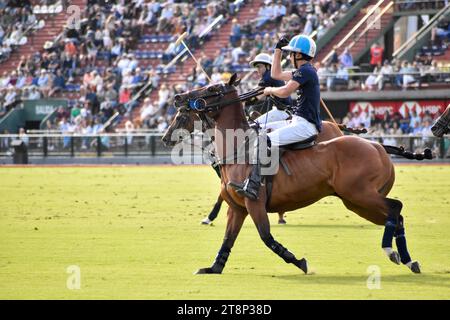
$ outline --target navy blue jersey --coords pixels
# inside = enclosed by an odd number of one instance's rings
[[[272,78],[270,74],[270,70],[266,70],[259,84],[260,87],[281,87],[285,85],[285,82],[281,80],[276,80]],[[290,97],[286,98],[273,97],[275,98],[275,99],[283,104],[288,107],[292,106],[292,101]]]
[[[315,68],[309,63],[305,63],[292,73],[292,79],[301,85],[297,91],[298,96],[296,101],[293,106],[293,112],[294,114],[304,118],[308,121],[315,125],[318,131],[321,131],[320,104],[320,86],[318,76]]]

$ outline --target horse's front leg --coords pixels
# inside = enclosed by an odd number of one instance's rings
[[[246,199],[245,202],[247,209],[255,224],[261,238],[267,247],[268,247],[275,253],[279,256],[287,263],[291,263],[298,267],[306,274],[308,270],[307,263],[306,259],[303,258],[299,260],[286,248],[274,239],[270,232],[270,225],[267,213],[264,204],[265,202],[263,198],[257,201]]]
[[[212,266],[208,268],[203,268],[198,270],[195,274],[220,274],[223,270],[230,254],[231,250],[238,235],[240,231],[247,214],[244,210],[238,210],[229,208],[227,214],[227,225],[224,239],[221,247]]]

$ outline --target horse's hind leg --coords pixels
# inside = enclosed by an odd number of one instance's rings
[[[418,262],[412,262],[407,249],[405,233],[401,211],[403,206],[399,200],[387,198],[382,199],[385,205],[381,207],[379,201],[377,205],[366,198],[365,202],[359,202],[355,205],[355,199],[351,202],[347,200],[343,200],[343,201],[347,208],[368,220],[378,225],[385,225],[385,228],[382,240],[382,247],[385,252],[391,261],[397,264],[401,262],[406,265],[415,273],[420,273],[420,267]],[[396,238],[396,242],[398,253],[392,249],[392,242],[394,237]]]
[[[396,245],[399,252],[402,263],[406,265],[410,268],[412,272],[417,273],[421,272],[420,268],[420,264],[416,261],[412,261],[407,248],[407,247],[404,224],[404,219],[402,215],[399,215],[398,223],[394,235],[396,239]]]
[[[415,273],[420,273],[420,267],[418,261],[412,262],[410,255],[407,248],[404,225],[404,219],[401,213],[403,205],[399,200],[388,198],[385,199],[388,210],[388,216],[386,220],[385,229],[382,242],[382,246],[388,255],[392,254],[392,238],[395,237],[396,239],[396,244],[399,254],[399,261],[393,261],[399,264],[401,260],[401,262],[406,265]]]
[[[221,208],[222,202],[223,204],[223,199],[221,195],[219,194],[218,198],[213,208],[207,217],[202,220],[201,223],[201,224],[208,225],[212,223],[216,218]]]
[[[285,212],[279,212],[278,214],[279,218],[278,220],[278,224],[282,224],[282,225],[286,224],[286,219],[285,221],[284,216]]]
[[[218,253],[212,266],[208,268],[203,268],[198,270],[195,274],[214,274],[212,273],[220,274],[223,270],[230,254],[231,250],[238,235],[240,231],[244,221],[247,215],[247,212],[230,208],[229,207],[227,215],[228,220],[224,239],[221,247]]]

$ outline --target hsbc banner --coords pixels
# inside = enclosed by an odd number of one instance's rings
[[[398,111],[404,118],[407,114],[411,115],[412,111],[415,111],[419,116],[423,116],[427,110],[433,118],[436,114],[439,115],[445,110],[448,104],[450,104],[450,100],[421,100],[419,101],[382,101],[360,102],[350,102],[350,112],[359,112],[363,111],[368,114],[374,112],[376,118],[382,118],[387,111],[391,116]]]

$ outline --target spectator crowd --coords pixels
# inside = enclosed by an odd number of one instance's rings
[[[206,70],[213,82],[226,81],[233,72],[251,72],[248,62],[261,52],[271,53],[280,35],[292,36],[299,33],[307,34],[318,40],[343,17],[358,0],[265,0],[252,21],[239,21],[236,15],[248,0],[220,1],[156,1],[88,0],[79,25],[67,23],[59,37],[45,44],[43,50],[22,58],[16,70],[0,73],[0,118],[25,99],[64,97],[66,92],[76,92],[80,98],[72,102],[69,109],[59,108],[54,121],[46,124],[47,130],[93,134],[105,131],[104,123],[118,111],[117,123],[123,123],[127,133],[137,129],[150,129],[164,131],[174,116],[173,97],[177,94],[206,85],[208,80],[202,69]],[[430,81],[444,81],[443,69],[430,55],[417,55],[414,61],[388,60],[381,45],[375,44],[370,51],[370,67],[366,75],[352,76],[359,67],[354,65],[351,53],[346,47],[341,53],[337,48],[325,65],[315,62],[323,90],[335,90],[340,88],[364,90],[382,90],[388,86],[405,89],[414,84],[421,85]],[[185,40],[193,51],[209,38],[201,36],[205,28],[220,16],[231,23],[228,46],[220,49],[211,57],[199,50],[195,53],[202,67],[194,67],[184,82],[169,86],[163,80],[164,75],[158,67],[143,65],[135,50],[141,38],[148,35],[148,30],[152,30],[154,36],[170,35],[173,40],[186,31],[190,36]],[[8,48],[13,47],[25,28],[36,21],[31,3],[16,8],[7,1],[0,1],[0,57],[8,58]],[[376,133],[393,133],[413,134],[429,128],[430,122],[422,120],[418,127],[409,119],[386,118],[382,121],[377,120],[371,115],[363,116],[350,114],[344,120],[350,126],[357,127],[361,125],[374,128]],[[167,49],[162,52],[160,60],[164,65],[172,60],[183,48],[168,40]],[[448,41],[447,26],[443,21],[434,36],[445,45]],[[253,74],[240,90],[244,91],[256,86],[258,80]],[[151,89],[157,91],[157,99],[149,99],[147,84],[151,84]],[[135,120],[132,116],[133,109],[141,106],[139,115]],[[146,94],[141,100],[134,99],[143,89]],[[65,10],[71,1],[64,1]]]

